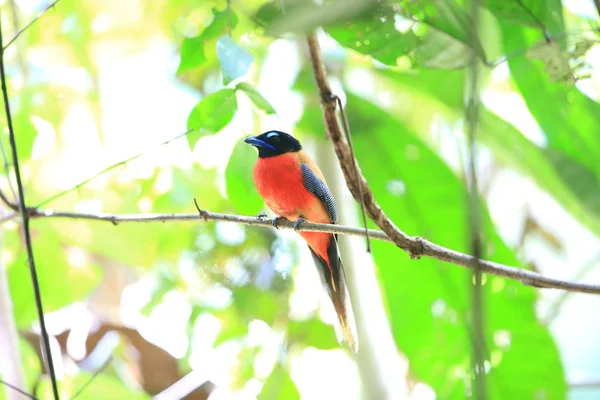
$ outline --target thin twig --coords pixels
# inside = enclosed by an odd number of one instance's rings
[[[80,189],[84,185],[104,174],[118,167],[126,164],[140,157],[146,153],[146,150],[135,155],[108,167],[70,188],[62,191],[54,195],[39,203],[37,207],[40,207],[49,203],[73,191]],[[193,129],[191,129],[170,139],[164,142],[158,144],[155,146],[162,146],[187,135],[193,131]]]
[[[356,164],[356,159],[354,154],[350,132],[349,124],[347,119],[346,114],[339,96],[335,96],[342,119],[343,126],[346,139],[350,148],[351,154],[353,159],[355,160],[354,167],[355,178],[358,180],[358,170]],[[366,240],[367,248],[367,252],[371,254],[371,249],[367,226],[367,220],[363,198],[362,194],[363,190],[362,185],[359,185],[359,192],[362,218],[365,229]]]
[[[0,152],[1,152],[4,163],[3,162],[5,171],[8,184],[14,199],[15,199],[16,202],[17,196],[14,187],[10,178],[10,163],[7,155],[5,149],[4,144],[1,138],[0,139]],[[6,202],[8,204],[12,203],[11,202],[7,200],[5,200],[6,196],[1,199]],[[5,196],[4,192],[1,196]],[[15,207],[16,209],[16,204]]]
[[[5,50],[14,42],[19,38],[19,36],[32,26],[38,20],[49,10],[55,6],[60,0],[56,0],[40,12],[38,14],[35,18],[18,32],[3,48],[3,50]]]
[[[110,358],[99,368],[95,371],[94,372],[90,378],[77,390],[69,400],[73,400],[81,394],[96,378],[98,376],[107,368],[110,363],[112,359],[112,357],[108,357]]]
[[[201,209],[199,213],[177,214],[158,214],[150,213],[126,214],[86,213],[49,210],[30,208],[29,213],[31,218],[47,218],[102,221],[117,225],[124,223],[149,223],[181,221],[197,222],[202,221],[221,221],[268,228],[273,228],[273,219],[217,213]],[[583,293],[600,294],[600,284],[590,284],[560,280],[543,276],[535,272],[485,260],[480,260],[481,271],[521,282],[527,285],[542,288],[551,288]],[[421,256],[433,258],[470,269],[475,268],[475,257],[446,248],[419,237],[406,236],[405,250],[412,248],[418,248]],[[366,237],[364,228],[332,224],[321,224],[306,222],[297,227],[297,231],[332,233]],[[369,229],[369,237],[373,239],[396,243],[387,234],[381,231]],[[294,229],[294,222],[284,220],[276,222],[279,229]]]
[[[11,115],[4,63],[4,48],[2,46],[1,17],[0,15],[0,47],[2,47],[0,51],[0,77],[3,97],[8,128],[14,168],[18,192],[18,198],[19,210],[23,220],[22,225],[26,248],[28,261],[34,293],[36,305],[43,343],[43,347],[46,357],[55,400],[59,400],[59,394],[47,329],[45,324],[42,300],[35,263],[29,226],[29,213],[25,205],[24,192],[20,171],[16,141]]]
[[[35,400],[39,400],[38,398],[33,395],[28,393],[9,383],[1,379],[0,380],[0,384],[4,385],[21,394],[31,399]]]
[[[487,399],[485,363],[485,359],[484,302],[482,274],[480,267],[480,262],[482,255],[482,247],[478,179],[476,171],[477,165],[477,149],[476,139],[479,105],[478,61],[474,52],[471,52],[466,91],[468,95],[468,99],[465,109],[465,116],[467,132],[468,177],[467,212],[469,217],[471,250],[476,262],[472,277],[472,321],[473,329],[472,348],[473,354],[472,363],[473,367],[474,397],[478,400],[483,400]],[[471,27],[469,40],[472,47],[476,46],[479,26],[479,0],[471,0]]]

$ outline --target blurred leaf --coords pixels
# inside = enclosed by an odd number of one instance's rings
[[[599,177],[577,161],[569,158],[562,153],[551,149],[547,149],[543,152],[549,160],[554,166],[557,172],[565,183],[580,200],[585,208],[595,214],[597,224],[600,217],[600,181]],[[596,235],[600,236],[600,229]]]
[[[221,324],[221,328],[212,346],[215,347],[229,340],[239,338],[247,334],[248,330],[248,321],[241,319],[237,313],[234,306],[214,312],[214,315],[219,318]]]
[[[256,286],[248,285],[246,286],[235,289],[233,293],[234,304],[237,311],[242,319],[249,321],[253,319],[260,319],[269,324],[273,324],[277,311],[277,303],[275,295],[271,292],[257,289]]]
[[[265,382],[262,390],[258,397],[261,400],[274,400],[278,399],[293,400],[301,398],[299,392],[287,369],[280,364],[277,364]]]
[[[123,383],[115,377],[110,375],[106,371],[96,376],[82,392],[77,396],[77,400],[137,400],[150,399],[150,396],[139,389],[129,388]],[[68,377],[60,382],[61,396],[65,398],[70,398],[92,378],[92,373],[80,372],[74,377]],[[40,384],[39,391],[42,395],[39,399],[53,399],[50,381],[48,377],[44,377]]]
[[[246,94],[256,107],[262,110],[267,114],[276,114],[276,111],[270,103],[261,95],[259,91],[247,82],[241,82],[236,85],[236,90],[240,90]]]
[[[398,346],[408,358],[414,375],[431,386],[439,398],[464,398],[469,395],[465,382],[470,370],[469,294],[472,279],[469,271],[431,259],[412,261],[393,245],[373,241],[373,251],[385,297],[389,306],[393,333]],[[467,216],[465,208],[466,190],[463,184],[439,158],[418,140],[414,133],[375,106],[353,95],[348,95],[348,112],[352,129],[355,150],[360,166],[381,206],[409,235],[421,235],[435,242],[459,251],[467,251]],[[488,376],[489,398],[531,398],[542,391],[550,398],[564,398],[566,387],[559,355],[549,332],[537,322],[534,309],[535,291],[516,282],[486,275],[484,287],[486,311],[486,347],[491,366]],[[483,213],[482,221],[486,258],[511,265],[519,265],[518,260],[497,235],[487,213]],[[499,333],[510,337],[510,346],[501,346],[494,339]],[[545,364],[543,372],[535,366]],[[503,384],[508,380],[514,382],[509,386]],[[532,362],[525,365],[523,359]],[[418,286],[417,282],[428,282]]]
[[[264,203],[257,190],[253,180],[252,173],[257,157],[256,151],[252,147],[240,140],[234,148],[225,171],[227,197],[236,211],[242,214],[249,215],[257,215],[263,207]]]
[[[486,109],[481,109],[480,114],[481,127],[479,136],[484,143],[490,146],[498,160],[532,178],[540,188],[548,193],[557,201],[575,218],[594,233],[600,237],[600,209],[594,199],[600,198],[600,187],[596,176],[580,164],[564,157],[562,153],[541,149],[532,143],[510,124],[504,121]]]
[[[200,35],[190,38],[184,38],[181,47],[181,57],[179,66],[177,72],[178,75],[189,69],[202,65],[207,59],[205,48],[209,41],[213,41],[224,33],[229,28],[233,29],[237,24],[237,17],[229,8],[219,12],[216,8],[212,8],[213,20],[204,30]]]
[[[483,5],[491,11],[497,18],[506,20],[510,22],[526,25],[533,27],[541,28],[545,28],[545,22],[550,22],[553,17],[551,14],[551,8],[547,7],[547,0],[484,0]]]
[[[324,350],[339,348],[339,344],[336,337],[334,328],[317,318],[313,318],[313,319],[301,321],[290,320],[287,326],[288,341],[292,343],[301,343],[306,346],[310,346]]]
[[[216,51],[223,73],[225,85],[234,80],[246,75],[254,59],[253,55],[233,41],[229,35],[222,35],[217,42]]]
[[[544,72],[546,72],[552,82],[574,82],[574,78],[572,69],[569,63],[570,56],[566,51],[562,50],[560,45],[554,41],[545,45],[533,47],[527,51],[528,57],[541,60],[545,65]]]
[[[198,130],[187,135],[187,139],[192,149],[200,137],[209,134],[213,134],[218,132],[226,126],[233,118],[237,109],[236,90],[226,88],[210,94],[201,99],[191,112],[188,118],[187,124],[188,130]]]
[[[598,163],[598,154],[600,154],[600,132],[597,128],[600,123],[600,104],[581,93],[575,86],[554,83],[544,71],[544,66],[541,62],[525,57],[513,57],[508,60],[513,80],[524,99],[529,110],[539,124],[547,139],[548,147],[579,163],[600,178],[600,163]],[[529,48],[538,42],[539,35],[533,35],[530,30],[506,23],[501,23],[505,48],[509,51]],[[547,2],[547,6],[552,10],[552,15],[559,20],[555,25],[559,24],[562,13],[561,1],[553,0]]]
[[[34,142],[38,134],[37,130],[31,121],[30,116],[24,113],[18,113],[13,119],[16,143],[19,155],[19,161],[24,161],[30,159]],[[12,160],[10,153],[10,147],[5,146],[5,150],[10,160]]]
[[[263,21],[266,15],[274,20],[266,27],[266,34],[272,36],[276,37],[288,32],[303,33],[307,33],[312,31],[317,27],[338,22],[346,21],[366,11],[378,3],[374,0],[356,0],[352,1],[340,0],[332,0],[320,5],[308,0],[300,0],[285,4],[285,13],[281,13],[274,19],[276,6],[266,5],[259,12]],[[268,12],[262,11],[265,7],[269,7]]]
[[[88,259],[81,265],[71,265],[67,258],[66,250],[48,226],[48,221],[40,222],[32,229],[34,242],[33,247],[39,284],[43,302],[44,312],[51,312],[77,301],[85,299],[100,282],[102,278],[102,270]],[[9,287],[13,302],[15,319],[18,327],[28,327],[33,321],[37,320],[37,311],[26,254],[17,236],[17,232],[5,235],[5,241],[10,243],[7,247],[16,258],[8,268]],[[42,225],[46,229],[41,229]]]
[[[27,385],[27,388],[23,388],[29,392],[29,388],[33,388],[34,387],[42,372],[42,367],[40,359],[38,355],[35,350],[27,340],[21,337],[19,340],[19,344],[21,353],[22,364],[22,368]],[[0,392],[2,391],[0,388]]]
[[[479,124],[478,137],[480,141],[491,149],[497,162],[532,178],[538,186],[557,201],[577,220],[595,234],[600,236],[600,212],[588,202],[600,194],[600,186],[596,185],[581,186],[576,191],[572,184],[578,180],[573,178],[572,171],[559,171],[561,167],[550,158],[551,152],[540,148],[529,140],[511,124],[505,121],[483,106],[479,114]],[[456,118],[462,117],[464,71],[428,71],[422,70],[403,73],[392,71],[378,71],[382,75],[402,84],[394,90],[410,91],[433,98],[447,106],[456,114]],[[578,166],[587,177],[593,172],[578,162]],[[592,183],[587,178],[586,183]]]

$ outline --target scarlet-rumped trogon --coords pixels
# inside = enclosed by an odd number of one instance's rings
[[[311,157],[303,151],[300,142],[289,134],[279,131],[269,131],[259,135],[246,138],[245,142],[258,148],[258,158],[253,171],[253,177],[259,193],[269,208],[278,216],[295,222],[295,229],[305,220],[316,223],[336,224],[338,213],[336,203],[319,168]],[[352,308],[345,280],[345,274],[338,248],[337,235],[328,233],[312,232],[299,232],[308,245],[320,275],[322,283],[332,301],[339,320],[343,338],[355,353],[358,349],[358,341]]]

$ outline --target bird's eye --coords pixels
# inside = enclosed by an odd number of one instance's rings
[[[280,140],[279,139],[279,134],[276,132],[271,132],[267,134],[266,138],[268,139],[272,139],[276,141]]]

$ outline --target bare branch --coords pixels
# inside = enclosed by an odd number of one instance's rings
[[[127,214],[87,213],[47,210],[31,208],[27,210],[31,218],[44,218],[86,220],[106,222],[116,225],[127,223],[183,222],[214,221],[229,222],[267,228],[273,228],[273,220],[266,218],[217,213],[202,210],[198,213],[176,214],[161,214],[149,213]],[[480,268],[482,272],[518,281],[530,286],[545,288],[551,288],[583,293],[600,294],[600,285],[580,283],[546,277],[534,272],[480,259]],[[429,257],[471,269],[476,267],[476,258],[438,245],[420,237],[414,237],[406,236],[407,248],[414,247],[419,248],[421,256]],[[304,222],[295,231],[333,233],[366,237],[365,228],[339,225]],[[396,243],[386,233],[376,230],[369,230],[368,235],[372,239]],[[294,229],[294,223],[287,220],[277,221],[278,229]]]
[[[18,32],[17,33],[7,44],[3,46],[3,50],[5,50],[14,42],[19,38],[19,36],[32,26],[38,20],[49,10],[55,6],[60,0],[55,0],[54,2],[49,5],[44,9],[40,12],[38,14],[35,18]]]
[[[59,400],[59,393],[49,340],[49,336],[46,327],[44,316],[42,300],[35,263],[29,226],[29,213],[25,204],[24,191],[20,171],[16,141],[12,120],[6,78],[4,59],[4,49],[2,46],[2,34],[0,25],[0,77],[5,111],[9,134],[14,169],[18,192],[18,207],[23,221],[22,225],[28,261],[34,293],[37,312],[40,325],[43,344],[43,351],[46,357],[55,400]]]
[[[108,172],[120,166],[126,165],[128,163],[140,157],[145,154],[145,150],[141,152],[115,164],[113,164],[92,176],[82,181],[74,186],[70,188],[57,193],[46,199],[37,205],[39,207],[45,205],[71,192],[79,189],[91,181]],[[154,146],[161,146],[166,145],[193,132],[193,129],[188,129],[187,131]]]

